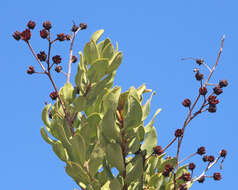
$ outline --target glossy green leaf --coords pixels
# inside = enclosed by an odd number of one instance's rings
[[[110,140],[116,141],[120,139],[120,131],[118,127],[117,125],[116,127],[116,120],[115,115],[111,109],[109,109],[104,116],[102,122],[102,132],[105,137],[110,141],[112,141]]]
[[[144,137],[144,142],[141,147],[141,150],[146,150],[147,156],[147,157],[152,154],[153,150],[153,146],[154,148],[157,144],[157,135],[156,130],[154,126],[147,126],[146,128],[145,139]]]
[[[124,170],[124,164],[123,159],[122,150],[120,145],[116,143],[109,143],[111,144],[107,144],[106,149],[106,157],[108,161],[111,166],[112,167],[116,167],[119,171],[121,174]]]
[[[52,145],[53,150],[55,153],[62,161],[67,162],[68,160],[68,155],[66,150],[63,145],[60,141],[56,141],[58,142],[54,142]]]
[[[115,178],[111,180],[106,182],[102,187],[101,190],[121,190],[122,188],[122,187],[119,181],[117,181],[119,180]]]
[[[109,67],[107,71],[107,73],[110,73],[116,70],[120,65],[122,61],[123,56],[122,52],[117,52],[119,53],[116,53],[110,61],[109,63]]]
[[[65,84],[60,90],[59,94],[60,96],[66,104],[68,104],[72,103],[73,99],[75,98],[76,94],[74,90],[74,88],[71,83],[65,83]]]
[[[102,29],[97,31],[91,36],[90,41],[95,41],[97,44],[97,42],[103,33],[105,31]]]
[[[66,145],[67,146],[71,145],[70,144],[68,137],[66,135],[63,125],[62,120],[58,117],[60,116],[54,115],[56,116],[53,116],[51,123],[51,129],[55,138],[56,138]]]
[[[91,41],[87,43],[86,44],[84,48],[84,56],[87,63],[87,64],[91,65],[95,60],[99,58],[99,53],[97,49],[96,43],[95,41]]]
[[[99,53],[101,54],[103,50],[107,45],[107,44],[111,43],[110,39],[108,38],[104,40],[97,44],[97,48]]]
[[[109,91],[103,98],[103,99],[104,112],[108,112],[106,111],[110,109],[115,113],[115,112],[118,106],[119,96],[120,98],[121,88],[119,87],[115,87]]]
[[[158,174],[154,174],[151,178],[149,182],[149,186],[151,187],[155,187],[156,189],[157,190],[158,189],[159,190],[161,186],[163,183],[164,177],[162,175]]]
[[[135,160],[132,167],[127,174],[125,182],[126,184],[130,184],[130,183],[139,179],[140,179],[141,175],[142,177],[143,171],[143,159],[141,155],[135,155],[137,156],[133,159]]]
[[[51,139],[50,139],[48,135],[47,134],[47,133],[43,127],[42,126],[40,130],[42,138],[46,141],[44,142],[47,142],[48,144],[52,144],[55,142]]]
[[[101,118],[100,114],[96,113],[92,113],[94,114],[90,114],[88,117],[86,123],[87,121],[88,125],[87,127],[89,128],[88,132],[89,131],[88,137],[91,138],[95,137],[96,135],[97,137],[97,133],[101,119]]]
[[[188,168],[187,170],[188,164],[185,164],[187,165],[181,166],[179,167],[176,172],[176,177],[180,177],[181,175],[188,172]]]
[[[42,112],[42,119],[48,131],[50,130],[50,127],[51,123],[50,125],[49,114],[49,109],[51,106],[51,104],[49,104],[45,106]]]
[[[73,103],[75,107],[74,108],[75,113],[76,112],[80,112],[86,109],[87,99],[85,96],[78,96],[78,97],[74,99]]]
[[[83,166],[86,159],[86,147],[84,139],[80,134],[75,134],[72,139],[71,141],[72,147],[71,145],[72,151],[73,161],[79,163]]]
[[[150,110],[150,105],[152,98],[155,93],[156,92],[153,92],[150,98],[150,99],[147,100],[147,101],[143,107],[143,114],[142,121],[143,121],[148,117]]]
[[[138,137],[134,137],[130,142],[128,146],[127,152],[130,154],[132,154],[138,151],[140,147],[140,140],[139,142]]]
[[[113,57],[114,53],[114,48],[112,44],[113,43],[108,43],[105,47],[102,52],[102,56],[101,54],[102,58],[106,58],[111,59]]]
[[[105,154],[102,147],[98,144],[94,147],[94,149],[91,154],[90,157],[88,165],[89,167],[89,172],[91,176],[95,176],[95,175],[98,171],[99,169],[102,165],[103,159]]]
[[[66,169],[67,174],[73,178],[76,182],[81,182],[85,184],[90,184],[91,181],[90,178],[86,172],[80,164],[73,162],[67,162]]]
[[[104,76],[105,76],[109,63],[108,59],[102,58],[95,60],[90,67],[88,71],[88,78],[91,83],[97,82],[98,81]]]
[[[129,95],[129,96],[126,103],[124,111],[124,125],[125,129],[129,129],[135,127],[137,127],[141,122],[143,113],[142,112],[142,108],[140,104],[137,99],[133,96]],[[126,110],[128,111],[125,111]]]

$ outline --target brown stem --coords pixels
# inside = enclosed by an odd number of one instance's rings
[[[198,154],[197,153],[196,151],[195,153],[193,153],[188,156],[179,162],[179,164],[180,164],[186,160]]]
[[[177,137],[175,137],[163,150],[163,152],[166,150],[176,141]]]

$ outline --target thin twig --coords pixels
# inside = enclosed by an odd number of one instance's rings
[[[36,59],[37,61],[40,65],[44,72],[47,72],[45,68],[37,56],[32,48],[31,43],[30,45],[29,41],[26,41],[26,42],[30,49],[32,53]]]
[[[196,151],[195,153],[193,153],[188,156],[179,162],[179,164],[180,164],[186,160],[187,160],[192,157],[198,154],[197,153]]]
[[[72,61],[73,51],[73,46],[75,39],[76,35],[81,28],[79,27],[76,32],[73,32],[73,35],[70,46],[70,53],[68,67],[67,82],[69,83],[70,82],[71,70]]]

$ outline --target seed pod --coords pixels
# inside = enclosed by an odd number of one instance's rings
[[[191,177],[190,173],[184,173],[180,178],[184,180],[186,182],[191,181]]]
[[[203,183],[205,180],[205,176],[203,176],[199,178],[198,181],[199,183]]]
[[[76,32],[77,31],[79,27],[78,26],[74,24],[72,27],[71,31],[74,32]]]
[[[204,158],[202,158],[204,162],[207,162],[208,160],[208,156],[206,155],[204,156],[202,157]]]
[[[35,28],[36,24],[35,22],[30,20],[27,25],[28,28],[33,30]]]
[[[220,87],[221,86],[217,86],[213,88],[213,91],[216,95],[220,95],[223,91]]]
[[[202,87],[199,89],[199,93],[202,95],[206,95],[207,93],[207,89],[204,85],[204,87]]]
[[[200,58],[201,59],[196,59],[196,63],[199,65],[203,64],[204,63],[204,59]]]
[[[43,51],[41,51],[41,52],[37,54],[38,59],[41,61],[46,61],[47,57],[46,53]]]
[[[201,155],[206,154],[206,150],[205,147],[201,146],[203,147],[199,147],[197,151],[197,154]]]
[[[190,170],[194,170],[196,166],[194,163],[189,163],[189,168]]]
[[[21,39],[21,33],[19,31],[15,31],[12,36],[13,36],[14,39],[18,41]]]
[[[208,160],[209,162],[213,162],[215,159],[213,155],[209,155],[211,156],[208,156]]]
[[[52,100],[56,100],[56,99],[58,96],[57,92],[54,91],[50,93],[50,96]]]
[[[52,26],[50,21],[45,21],[44,23],[43,21],[43,26],[46,30],[50,30]]]
[[[222,179],[221,174],[217,172],[213,174],[213,179],[218,181]]]
[[[61,58],[59,55],[56,55],[52,57],[53,62],[56,64],[60,64],[62,59]]]
[[[154,152],[154,154],[160,155],[164,152],[163,151],[161,146],[157,146],[153,148]]]
[[[31,31],[28,29],[24,30],[21,34],[21,39],[25,41],[29,41],[31,37]]]
[[[211,105],[213,104],[209,105],[208,110],[208,112],[213,113],[217,112],[216,111],[216,105]]]
[[[85,23],[80,23],[80,27],[82,31],[83,30],[87,28],[87,24]]]
[[[204,75],[198,71],[199,72],[196,72],[195,76],[196,80],[201,81],[203,79]]]
[[[42,29],[41,31],[40,29],[40,34],[41,38],[46,39],[48,36],[48,31],[46,29]]]
[[[190,99],[186,98],[188,99],[183,100],[182,105],[185,107],[190,107],[191,103]]]
[[[57,39],[60,41],[65,41],[66,39],[66,35],[63,33],[61,33],[57,35]]]
[[[219,103],[219,100],[215,98],[218,98],[215,96],[210,95],[208,98],[208,103],[211,105],[215,105]]]
[[[35,70],[33,66],[29,66],[28,70],[27,71],[28,74],[32,74],[35,73]]]
[[[219,82],[219,86],[222,88],[223,87],[227,87],[228,85],[228,84],[227,80],[222,80]]]
[[[177,129],[175,132],[175,137],[181,137],[183,134],[183,130],[181,129]]]
[[[76,63],[77,61],[77,56],[72,56],[72,63]]]
[[[61,72],[62,68],[62,66],[57,66],[56,65],[55,70],[57,73]]]
[[[227,150],[223,149],[220,151],[220,156],[222,157],[226,157],[227,153]]]

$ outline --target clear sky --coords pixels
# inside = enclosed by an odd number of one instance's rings
[[[36,75],[28,76],[26,72],[28,65],[34,65],[38,68],[37,64],[24,43],[13,40],[12,33],[16,30],[22,31],[29,20],[36,20],[37,26],[33,33],[32,42],[33,46],[37,52],[47,47],[46,42],[39,37],[39,31],[42,27],[42,21],[51,20],[55,34],[63,32],[68,33],[72,25],[72,19],[77,23],[84,22],[88,23],[88,30],[80,32],[74,49],[76,53],[83,48],[83,44],[88,41],[92,33],[99,29],[105,29],[104,37],[110,37],[114,43],[118,41],[120,50],[124,53],[123,62],[117,73],[115,84],[126,90],[133,85],[137,87],[143,83],[158,93],[152,99],[151,115],[159,108],[163,109],[156,120],[155,126],[158,132],[158,140],[160,145],[165,146],[173,137],[174,130],[181,127],[187,111],[181,104],[182,100],[187,97],[194,100],[199,84],[194,78],[193,68],[198,67],[190,61],[181,62],[181,58],[190,56],[195,57],[203,57],[206,63],[213,66],[220,46],[221,36],[226,33],[223,55],[212,80],[212,83],[224,78],[229,81],[229,86],[220,97],[217,113],[213,114],[205,113],[193,121],[191,125],[186,132],[183,144],[181,158],[195,151],[200,146],[206,146],[208,154],[217,155],[220,149],[224,148],[228,150],[228,156],[224,163],[222,172],[223,179],[217,183],[211,179],[202,184],[194,184],[192,190],[211,189],[221,190],[226,189],[233,189],[238,176],[236,169],[238,157],[237,140],[238,135],[237,120],[237,75],[238,67],[237,63],[238,39],[237,14],[238,0],[211,0],[149,1],[108,1],[104,0],[96,1],[79,1],[74,0],[62,1],[51,1],[47,0],[35,1],[29,0],[16,1],[10,0],[1,2],[0,10],[1,26],[0,34],[1,38],[1,73],[0,77],[1,85],[1,108],[0,113],[1,127],[0,142],[1,146],[0,155],[1,168],[0,173],[1,180],[0,189],[15,190],[72,190],[76,185],[70,177],[64,172],[64,164],[53,153],[50,146],[43,141],[40,136],[40,128],[43,124],[41,120],[41,112],[45,101],[50,102],[49,93],[53,90],[48,80],[44,76]],[[60,43],[52,52],[62,55],[64,60],[68,60],[68,43]],[[205,166],[199,157],[191,160],[197,164],[196,175],[198,175]],[[55,75],[58,87],[64,83],[65,79],[63,75]],[[169,151],[170,156],[175,156],[176,146],[172,146]],[[209,174],[219,171],[219,167],[215,167]],[[76,71],[76,64],[72,67]],[[63,62],[62,66],[67,67]],[[203,70],[207,77],[207,72]]]

